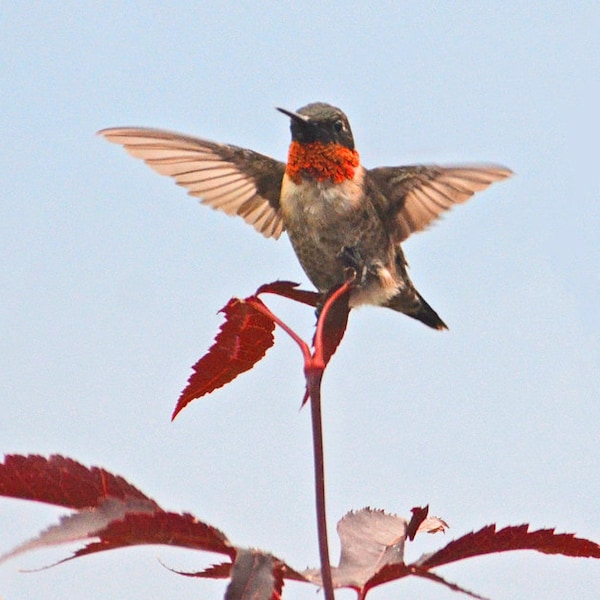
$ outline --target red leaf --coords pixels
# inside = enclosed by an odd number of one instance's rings
[[[121,477],[112,474],[98,467],[88,468],[73,460],[57,455],[47,458],[35,455],[24,456],[18,455],[6,455],[4,463],[0,463],[0,496],[32,500],[75,509],[90,507],[96,507],[107,497],[122,499],[136,499],[150,502],[158,508],[157,504]]]
[[[341,549],[339,565],[331,568],[334,587],[349,587],[360,590],[366,582],[386,564],[403,563],[403,556],[407,525],[406,520],[399,516],[385,513],[384,511],[365,508],[358,511],[351,511],[338,521],[337,528]],[[321,569],[308,569],[302,574],[311,582],[322,585]]]
[[[231,571],[231,581],[227,588],[225,595],[225,600],[271,600],[277,589],[274,574],[274,560],[271,555],[255,550],[238,549],[236,558]],[[279,595],[283,584],[283,580],[280,574],[278,583]]]
[[[472,532],[453,541],[440,550],[417,561],[415,565],[422,568],[429,569],[467,558],[493,553],[518,550],[533,550],[548,554],[560,554],[566,556],[600,558],[600,545],[586,539],[578,538],[573,534],[556,534],[553,529],[545,529],[528,532],[528,524],[517,526],[510,526],[497,531],[495,525],[489,525],[476,532]]]
[[[113,498],[108,498],[96,507],[90,508],[82,508],[77,512],[70,515],[61,517],[59,524],[49,527],[36,537],[18,546],[0,557],[0,563],[25,552],[41,548],[70,542],[86,540],[95,537],[97,533],[114,521],[124,518],[129,511],[142,512],[152,512],[159,510],[152,501],[134,499],[130,498],[126,501]]]
[[[481,597],[452,583],[447,582],[436,574],[429,572],[433,568],[468,558],[494,553],[519,550],[533,550],[548,554],[560,554],[566,556],[596,558],[600,558],[600,545],[586,539],[576,537],[572,534],[555,534],[553,528],[528,532],[528,525],[512,526],[496,531],[495,525],[489,525],[476,532],[472,532],[453,541],[435,553],[425,555],[415,562],[410,564],[385,565],[366,583],[362,591],[362,598],[373,587],[411,575],[430,579],[475,598]]]
[[[213,565],[199,572],[185,572],[171,569],[167,567],[170,570],[180,575],[191,577],[211,579],[220,579],[229,578],[234,563],[221,563]],[[303,582],[310,582],[307,578],[290,567],[280,559],[274,558],[274,571],[277,571],[283,579],[288,579]],[[279,576],[279,575],[276,576],[276,580]]]
[[[274,343],[273,332],[275,325],[270,319],[254,308],[247,301],[233,298],[221,311],[225,314],[226,319],[207,354],[202,357],[193,367],[195,371],[189,379],[188,384],[181,394],[173,414],[172,419],[191,401],[201,397],[230,382],[240,374],[251,369]],[[258,298],[252,297],[253,302],[262,303]]]
[[[38,537],[23,544],[0,557],[0,562],[23,552],[47,546],[82,540],[97,539],[75,553],[71,558],[109,549],[142,544],[165,544],[225,554],[233,558],[235,551],[224,534],[214,527],[199,521],[189,514],[167,513],[153,501],[122,478],[96,467],[88,468],[74,461],[60,456],[45,457],[10,455],[0,466],[0,495],[4,496],[38,501],[78,509],[75,513],[61,518],[59,524],[46,529]]]
[[[326,313],[321,316],[326,319],[324,323],[322,338],[323,347],[322,352],[324,363],[326,366],[340,344],[345,332],[350,311],[349,304],[350,290],[338,297]]]
[[[316,292],[298,289],[296,289],[299,284],[287,281],[277,281],[260,286],[256,293],[257,296],[263,293],[271,293],[279,295],[310,306],[316,307],[322,296],[321,294]]]
[[[215,564],[199,572],[185,572],[172,569],[169,567],[165,567],[167,568],[175,573],[188,577],[211,579],[225,579],[230,577],[231,570],[233,563],[230,562],[224,563]]]
[[[332,568],[334,587],[348,587],[358,590],[371,587],[370,583],[386,565],[401,565],[401,570],[407,568],[404,562],[404,548],[408,530],[408,522],[402,517],[371,508],[363,508],[362,510],[348,512],[337,524],[337,530],[340,541],[341,551],[339,565]],[[446,524],[438,517],[422,518],[416,526],[416,532],[430,532],[443,531]],[[302,573],[311,582],[322,585],[321,569],[308,569]]]
[[[457,584],[448,581],[433,572],[414,570],[412,574],[417,575],[423,578],[439,583],[453,591],[459,592],[477,600],[489,600],[489,599],[473,592]]]
[[[412,515],[411,519],[407,527],[407,538],[412,541],[417,533],[419,527],[427,517],[429,508],[428,504],[427,506],[423,507],[414,507],[411,509]]]
[[[478,600],[487,600],[486,598],[468,590],[454,583],[447,581],[435,573],[420,569],[412,565],[403,564],[392,564],[386,565],[373,577],[368,581],[360,592],[359,598],[364,599],[371,589],[382,584],[398,580],[410,575],[416,575],[443,585],[453,591],[460,592]]]
[[[231,557],[235,556],[235,551],[226,537],[222,532],[186,513],[182,514],[167,512],[160,510],[153,513],[128,513],[121,520],[115,521],[93,535],[101,540],[91,543],[76,552],[72,558],[106,550],[141,544],[157,544],[181,547],[225,554]]]

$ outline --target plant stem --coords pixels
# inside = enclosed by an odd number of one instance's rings
[[[323,371],[318,369],[307,374],[310,397],[311,414],[313,437],[313,447],[315,482],[315,493],[319,547],[322,583],[324,592],[325,600],[334,600],[334,595],[329,553],[326,517],[324,461],[321,406],[321,383]]]
[[[321,403],[321,383],[327,360],[324,355],[324,333],[325,323],[333,306],[344,294],[348,293],[355,278],[351,274],[341,287],[332,294],[326,301],[318,320],[314,343],[314,351],[309,363],[305,365],[305,373],[307,380],[307,387],[310,398],[313,439],[314,472],[315,476],[315,496],[322,584],[324,592],[325,600],[334,600],[334,592],[328,543],[326,512],[324,456]]]
[[[329,553],[326,514],[325,482],[323,436],[321,404],[321,382],[326,365],[331,355],[335,350],[335,346],[325,354],[324,338],[327,334],[325,328],[326,321],[334,304],[345,294],[349,293],[355,278],[355,273],[348,269],[345,282],[327,298],[318,319],[314,342],[314,350],[312,354],[307,345],[295,332],[272,313],[260,300],[247,299],[257,310],[270,318],[290,335],[301,349],[304,359],[304,368],[307,385],[307,390],[311,403],[311,415],[313,439],[313,449],[315,484],[315,497],[322,585],[324,592],[325,600],[335,600]],[[345,324],[345,319],[343,327],[337,344],[341,338]],[[348,313],[347,303],[345,317]]]

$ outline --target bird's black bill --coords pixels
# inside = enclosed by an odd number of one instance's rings
[[[284,108],[276,107],[276,111],[277,110],[289,117],[294,121],[302,124],[306,124],[309,122],[309,118],[296,112],[290,111]]]

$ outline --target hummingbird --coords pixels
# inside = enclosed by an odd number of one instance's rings
[[[405,314],[435,329],[447,329],[446,324],[417,291],[407,272],[408,265],[400,244],[413,233],[424,230],[444,212],[495,182],[509,177],[513,171],[502,166],[490,164],[454,166],[425,165],[365,168],[360,161],[348,118],[340,109],[322,102],[314,102],[294,111],[276,108],[290,119],[291,142],[286,163],[248,149],[157,129],[130,127],[109,128],[97,132],[111,142],[121,144],[129,154],[143,160],[159,174],[170,176],[191,195],[200,198],[201,202],[230,215],[239,215],[265,237],[279,238],[286,231],[301,266],[312,283],[323,294],[344,282],[348,267],[357,274],[349,298],[350,308],[368,304],[386,307]]]

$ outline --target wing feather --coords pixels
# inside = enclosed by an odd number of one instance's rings
[[[423,165],[406,167],[383,167],[370,170],[369,173],[378,188],[382,193],[378,196],[377,205],[386,222],[390,223],[391,233],[399,244],[413,233],[424,229],[456,204],[463,203],[475,193],[486,188],[491,184],[511,176],[512,170],[496,165],[477,165],[444,167]]]
[[[144,161],[159,174],[172,177],[178,185],[185,187],[190,195],[200,198],[202,203],[231,215],[239,215],[266,237],[278,238],[284,230],[279,205],[281,183],[285,169],[285,164],[253,151],[167,131],[153,129],[124,127],[107,129],[97,132],[111,142],[122,145],[129,154]]]

